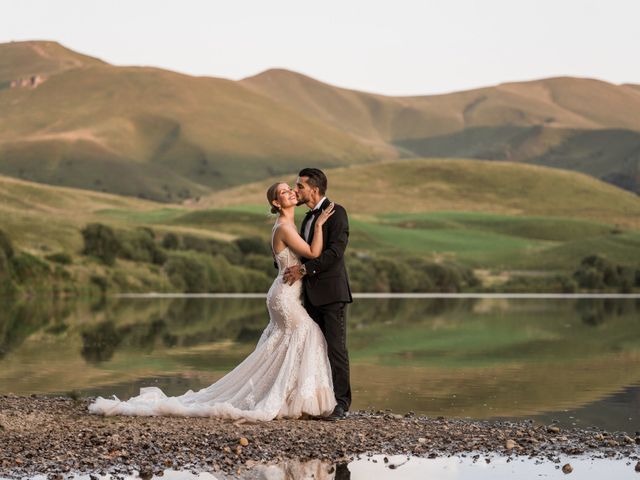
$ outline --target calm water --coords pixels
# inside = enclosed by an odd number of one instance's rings
[[[231,477],[215,473],[165,470],[161,478],[165,480],[227,480],[231,478],[243,480],[372,480],[421,480],[425,479],[452,480],[492,480],[516,478],[520,480],[558,479],[567,477],[560,468],[565,463],[570,463],[573,468],[572,476],[576,478],[600,479],[604,478],[627,479],[637,479],[638,475],[634,470],[635,462],[603,459],[592,459],[564,457],[559,459],[560,463],[523,458],[513,460],[505,457],[481,457],[475,460],[470,456],[429,459],[401,456],[388,456],[377,455],[370,457],[362,457],[347,464],[334,465],[315,460],[304,462],[290,461],[272,465],[255,465]],[[77,475],[77,480],[90,480],[89,475]],[[46,480],[47,476],[41,475],[31,480]],[[138,480],[139,476],[128,476],[125,480]],[[111,476],[102,476],[101,479],[106,480]]]
[[[542,422],[557,420],[563,424],[634,432],[640,429],[640,299],[357,299],[349,311],[349,341],[355,409],[390,409],[399,413],[411,411],[424,415],[479,418],[532,418]],[[111,299],[96,303],[67,302],[49,303],[33,301],[4,305],[0,313],[0,393],[45,394],[118,395],[121,399],[137,394],[139,387],[156,384],[172,395],[209,385],[242,360],[253,348],[268,319],[263,298]]]

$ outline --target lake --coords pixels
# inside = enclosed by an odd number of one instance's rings
[[[352,367],[353,409],[391,410],[397,413],[414,412],[421,415],[486,419],[515,419],[530,418],[540,422],[582,427],[594,426],[633,433],[640,429],[640,300],[636,298],[489,298],[357,298],[349,309],[348,338]],[[0,393],[62,395],[116,395],[121,399],[137,394],[140,386],[158,386],[171,395],[209,385],[240,362],[252,350],[268,320],[264,297],[235,298],[107,298],[92,303],[76,300],[43,301],[33,300],[4,304],[0,316]]]

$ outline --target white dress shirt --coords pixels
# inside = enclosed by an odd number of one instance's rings
[[[316,223],[315,222],[314,219],[310,219],[305,226],[304,234],[304,238],[307,242],[308,244],[309,240],[312,224]],[[312,210],[313,211],[318,210],[322,204],[326,199],[325,195],[316,205]]]

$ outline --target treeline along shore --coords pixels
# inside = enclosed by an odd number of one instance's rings
[[[37,255],[18,249],[5,231],[0,230],[0,289],[4,296],[46,295],[61,296],[95,296],[122,292],[245,293],[266,292],[276,273],[268,242],[259,236],[242,236],[228,241],[182,233],[167,232],[160,234],[148,227],[121,229],[93,222],[82,229],[83,247],[77,252],[61,251]],[[539,275],[515,275],[499,284],[485,284],[472,268],[452,261],[433,261],[417,256],[376,254],[356,250],[348,253],[347,265],[354,292],[397,293],[430,292],[543,292],[566,293],[597,291],[629,293],[640,290],[640,269],[614,263],[601,255],[590,255],[583,258],[573,271]]]

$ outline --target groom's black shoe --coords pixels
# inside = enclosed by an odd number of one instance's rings
[[[347,414],[344,408],[340,405],[336,405],[336,406],[333,411],[332,414],[325,418],[326,421],[336,421],[346,419],[347,415]]]

